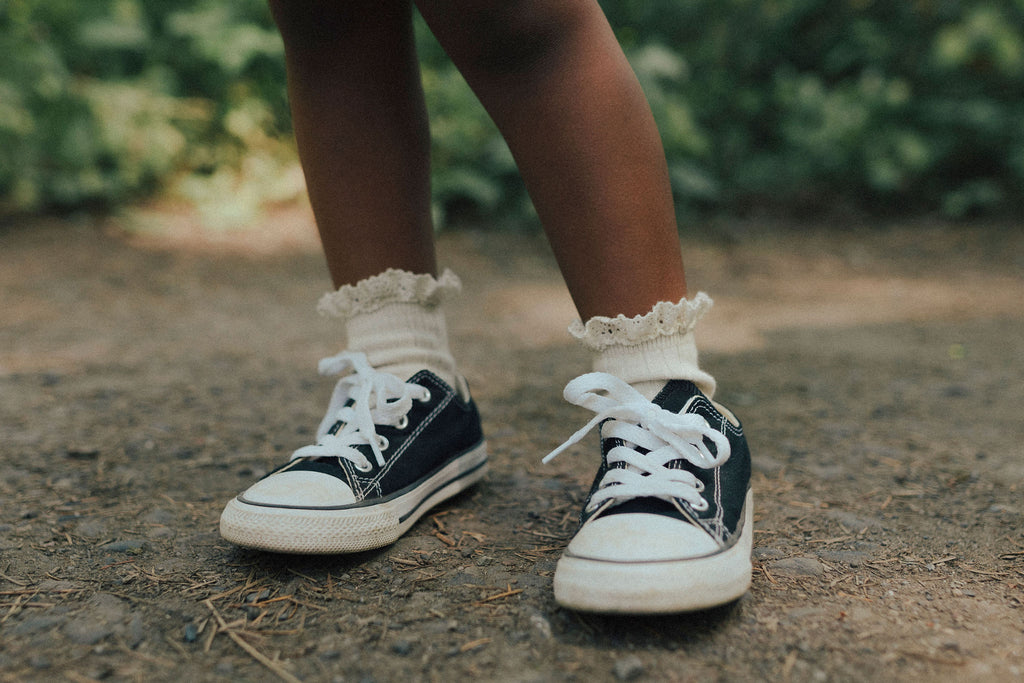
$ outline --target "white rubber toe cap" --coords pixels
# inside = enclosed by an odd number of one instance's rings
[[[356,502],[355,496],[349,486],[338,478],[317,472],[305,471],[285,471],[270,476],[258,482],[245,491],[240,497],[243,502],[258,505],[306,508],[319,508],[346,505]]]
[[[642,513],[628,513],[600,517],[585,524],[568,545],[566,554],[580,558],[611,562],[648,562],[678,560],[704,556],[720,550],[720,546],[704,530],[684,521],[662,515]]]

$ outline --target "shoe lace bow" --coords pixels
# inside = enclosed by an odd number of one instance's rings
[[[376,370],[371,366],[364,353],[346,351],[320,360],[318,368],[321,376],[332,376],[349,372],[337,382],[326,414],[317,432],[317,443],[295,450],[290,459],[306,458],[337,457],[352,461],[359,469],[368,469],[371,463],[355,446],[368,444],[379,468],[385,465],[383,450],[387,448],[387,440],[377,434],[376,425],[387,425],[402,428],[407,422],[407,415],[412,406],[413,399],[429,400],[429,389],[416,384],[404,382],[394,375]]]
[[[608,501],[613,505],[635,498],[651,497],[673,502],[674,498],[685,500],[696,511],[706,510],[709,504],[702,496],[704,484],[688,470],[669,466],[673,461],[685,460],[700,468],[709,469],[722,465],[730,456],[730,445],[725,435],[711,427],[703,417],[689,413],[675,413],[653,403],[624,381],[610,374],[596,372],[583,375],[570,382],[564,390],[565,400],[597,413],[588,423],[543,459],[546,464],[580,440],[595,427],[601,425],[602,438],[616,438],[623,442],[607,452],[607,462],[610,467],[587,505],[587,512],[593,511]],[[713,453],[706,441],[714,445]],[[624,466],[612,467],[620,462]]]

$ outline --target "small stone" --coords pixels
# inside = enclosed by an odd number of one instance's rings
[[[534,614],[529,617],[529,621],[531,628],[545,640],[550,640],[552,637],[552,628],[549,620],[540,614]]]
[[[843,563],[853,567],[858,567],[864,562],[871,559],[871,554],[859,551],[837,550],[822,550],[817,553],[818,557],[829,562]]]
[[[176,519],[176,515],[172,512],[163,508],[154,508],[143,517],[143,521],[150,524],[167,525],[173,524]]]
[[[751,464],[753,471],[769,476],[773,476],[777,475],[784,470],[785,466],[782,462],[768,456],[760,455],[753,459]]]
[[[146,634],[145,628],[141,613],[135,611],[132,615],[127,628],[127,640],[130,648],[135,649],[145,640]]]
[[[401,639],[394,642],[391,647],[392,652],[400,656],[406,656],[412,653],[413,645],[409,640]]]
[[[763,547],[761,548],[755,548],[752,553],[754,558],[761,561],[785,558],[786,552],[781,549],[772,547]]]
[[[39,669],[48,669],[51,665],[51,661],[44,655],[34,655],[29,660],[29,664],[32,668]]]
[[[125,539],[127,540],[116,541],[103,545],[102,550],[109,552],[133,553],[142,550],[146,545],[146,541],[139,539]]]
[[[634,655],[619,659],[614,663],[613,672],[616,679],[622,681],[629,681],[634,680],[641,676],[644,672],[644,666],[639,657]]]
[[[775,575],[793,577],[821,577],[824,573],[824,566],[816,559],[808,557],[791,557],[772,562],[770,565],[771,572]]]
[[[198,637],[198,629],[197,625],[193,623],[189,623],[184,627],[183,640],[187,643],[195,643]]]
[[[110,624],[94,621],[88,618],[81,618],[67,623],[64,628],[64,633],[67,638],[74,643],[82,645],[94,645],[113,633],[114,629]]]
[[[60,626],[66,620],[60,616],[40,615],[41,616],[29,617],[12,627],[10,632],[14,635],[31,635],[37,633],[49,631]]]

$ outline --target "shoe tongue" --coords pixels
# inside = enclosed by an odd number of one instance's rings
[[[672,412],[677,413],[681,412],[688,402],[695,396],[702,395],[699,389],[693,382],[686,380],[670,380],[666,385],[653,400],[653,403]]]
[[[610,516],[608,515],[639,513],[654,514],[673,517],[684,521],[688,521],[673,504],[661,499],[650,497],[629,500],[613,506],[598,516]]]

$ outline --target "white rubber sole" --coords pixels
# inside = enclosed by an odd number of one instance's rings
[[[379,503],[335,509],[269,507],[249,504],[235,498],[228,503],[220,517],[220,532],[223,538],[240,546],[273,552],[303,554],[336,554],[357,552],[384,547],[393,543],[432,507],[469,487],[484,477],[488,469],[485,443],[452,461],[452,462],[409,492]]]
[[[752,572],[751,557],[753,533],[753,508],[752,493],[748,491],[745,502],[744,522],[739,540],[732,547],[715,554],[691,559],[644,562],[609,562],[564,555],[557,564],[554,579],[554,598],[560,606],[579,611],[618,614],[658,614],[697,611],[722,605],[738,599],[749,589]]]

